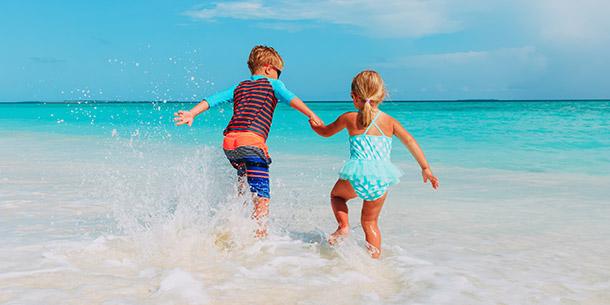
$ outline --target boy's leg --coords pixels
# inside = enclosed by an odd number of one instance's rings
[[[230,161],[231,165],[237,170],[237,193],[238,197],[241,197],[245,195],[248,190],[246,171],[245,163],[241,162]]]
[[[266,222],[268,214],[269,196],[269,187],[268,164],[262,160],[257,160],[257,162],[253,162],[249,160],[231,160],[231,165],[237,170],[238,182],[238,195],[243,196],[247,193],[253,194],[252,196],[254,207],[251,217],[257,221],[258,227],[256,231],[256,237],[263,237],[267,235],[266,226]],[[247,204],[247,200],[244,204]]]
[[[331,192],[331,205],[338,224],[337,230],[330,235],[329,242],[330,244],[334,244],[338,238],[349,233],[349,226],[348,207],[346,203],[349,200],[357,197],[355,192],[349,181],[345,180],[339,179],[334,186]]]
[[[255,196],[254,200],[254,210],[252,216],[257,223],[258,227],[255,233],[256,237],[261,238],[267,236],[267,230],[268,208],[270,200],[269,198],[266,198]]]
[[[239,181],[238,190],[240,194],[244,194],[248,191],[253,194],[253,198],[254,208],[252,214],[252,218],[256,220],[259,226],[257,230],[257,236],[261,237],[266,235],[266,218],[268,214],[269,197],[269,166],[271,159],[268,154],[265,140],[262,136],[247,132],[240,132],[226,134],[223,144],[224,151],[227,157],[238,170]]]
[[[365,238],[368,244],[367,247],[370,253],[373,258],[379,258],[381,251],[381,233],[378,226],[378,218],[384,203],[387,196],[387,191],[382,197],[373,201],[364,201],[361,216],[361,224],[365,234]]]
[[[253,194],[254,209],[253,210],[252,217],[257,221],[258,227],[256,234],[257,237],[263,237],[267,235],[267,219],[269,212],[270,192],[269,181],[269,164],[262,162],[246,162],[246,171],[247,181],[250,187],[250,190]]]

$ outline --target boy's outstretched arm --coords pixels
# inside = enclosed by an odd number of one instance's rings
[[[323,123],[321,119],[299,98],[298,97],[294,97],[290,102],[290,106],[295,109],[302,113],[309,118],[311,122],[316,125],[322,125]]]
[[[422,175],[425,184],[429,179],[433,188],[437,189],[439,185],[439,181],[437,177],[434,176],[425,157],[423,152],[420,147],[416,141],[412,136],[397,120],[393,119],[393,127],[394,133],[408,149],[420,166],[422,170]]]
[[[191,127],[195,117],[202,113],[219,104],[225,102],[231,102],[233,99],[233,93],[236,87],[236,85],[228,89],[217,93],[203,100],[190,110],[188,111],[180,110],[173,115],[175,116],[174,120],[177,126],[186,124]]]
[[[174,120],[177,126],[187,124],[188,126],[192,126],[193,121],[195,117],[203,112],[208,110],[210,108],[209,103],[205,100],[203,100],[199,103],[189,111],[180,110],[173,115],[175,116]]]
[[[339,117],[332,123],[328,125],[322,125],[324,124],[317,125],[312,121],[310,121],[311,126],[314,131],[320,135],[324,137],[329,137],[337,133],[342,130],[346,127],[346,121],[345,114],[344,114]]]

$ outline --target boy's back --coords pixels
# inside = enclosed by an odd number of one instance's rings
[[[271,79],[261,75],[252,75],[249,79],[241,82],[230,90],[232,90],[233,112],[232,118],[224,132],[226,134],[230,132],[240,132],[251,131],[267,139],[271,126],[275,109],[279,101],[290,105],[296,95],[289,91],[282,82],[276,79]]]
[[[267,138],[271,125],[274,113],[278,100],[275,96],[271,83],[265,78],[260,78],[256,80],[247,80],[240,83],[234,91],[234,97],[233,114],[232,118],[224,132],[225,134],[235,131],[251,131]]]

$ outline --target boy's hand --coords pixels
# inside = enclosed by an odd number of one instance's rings
[[[191,127],[194,119],[194,115],[189,111],[185,111],[181,110],[174,114],[175,117],[174,120],[175,121],[177,126],[178,126],[186,124]]]
[[[322,127],[324,127],[324,124],[319,122],[317,122],[312,119],[309,120],[310,126],[314,131],[316,131]]]
[[[433,189],[437,189],[439,186],[439,181],[437,177],[435,177],[429,168],[425,168],[427,169],[422,169],[422,174],[424,183],[425,183],[429,180],[432,185]]]
[[[323,126],[324,125],[323,121],[317,116],[318,115],[312,114],[309,118],[310,125],[313,127],[319,126]]]

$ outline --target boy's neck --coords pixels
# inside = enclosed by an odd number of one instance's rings
[[[259,69],[261,70],[257,70],[252,73],[252,76],[259,75],[259,76],[263,76],[267,78],[276,79],[273,76],[265,72],[264,69]]]

